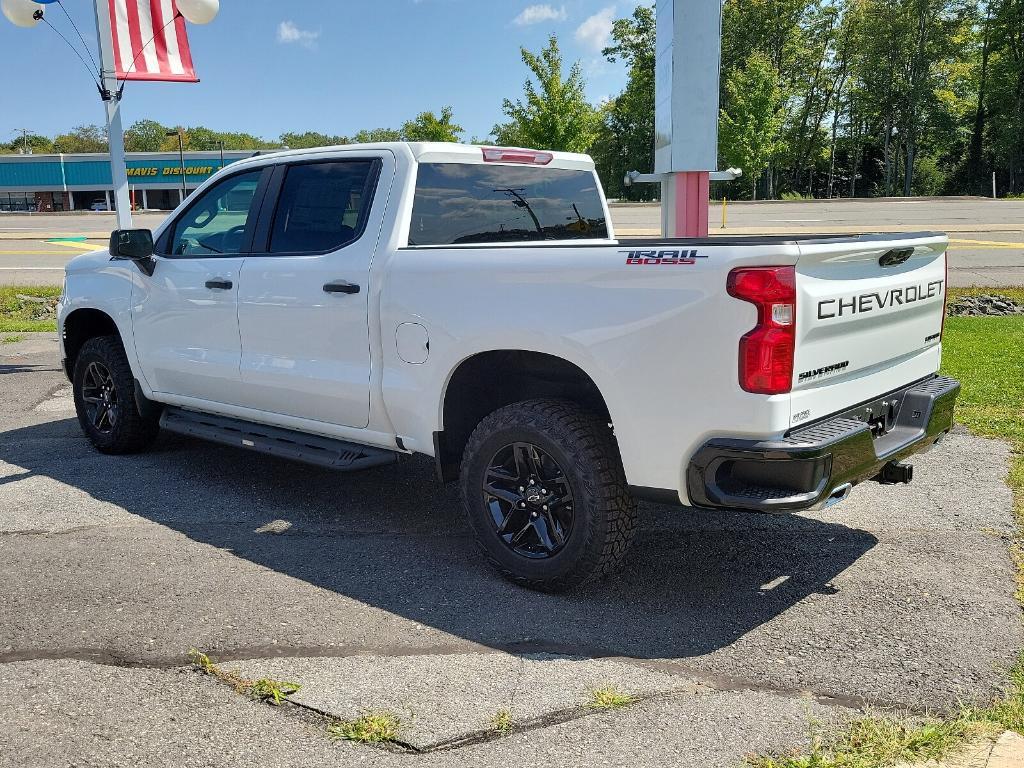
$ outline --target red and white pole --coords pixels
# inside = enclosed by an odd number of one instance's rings
[[[667,237],[707,237],[709,225],[709,192],[710,174],[706,171],[671,172],[662,184],[662,224],[663,234]]]
[[[719,73],[721,54],[721,0],[658,0],[656,12],[655,138],[655,174],[662,177],[662,230],[666,237],[704,237],[708,236],[709,182],[718,162]]]

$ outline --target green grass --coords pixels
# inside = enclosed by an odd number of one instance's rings
[[[17,299],[18,294],[54,300],[60,296],[61,290],[60,286],[0,286],[0,332],[8,333],[15,332],[51,332],[56,330],[56,324],[50,313],[48,305]]]
[[[591,690],[591,698],[588,704],[589,708],[606,710],[622,708],[634,702],[634,697],[628,694],[622,693],[615,687],[610,685],[605,687]]]
[[[830,743],[812,736],[810,748],[783,755],[749,757],[747,763],[758,768],[882,768],[899,763],[942,759],[970,740],[1007,729],[1024,733],[1024,655],[1010,672],[1004,694],[988,707],[964,707],[950,717],[924,719],[898,715],[862,717]],[[943,372],[960,380],[962,387],[955,418],[975,434],[1007,441],[1012,451],[1009,483],[1014,492],[1018,524],[1024,531],[1024,316],[947,318],[943,346]],[[965,294],[997,293],[1024,302],[1024,289],[974,288],[950,290],[950,300]],[[1018,598],[1024,601],[1024,555],[1019,536],[1012,546],[1018,569]]]
[[[962,387],[956,414],[957,420],[976,434],[1008,441],[1013,451],[1010,484],[1016,495],[1016,508],[1020,522],[1024,525],[1024,316],[1004,317],[967,317],[947,318],[943,343],[943,371],[961,381]]]
[[[749,757],[747,763],[755,768],[878,768],[904,763],[915,763],[942,759],[954,752],[968,740],[991,732],[993,728],[962,716],[945,720],[933,718],[899,719],[866,716],[851,723],[842,738],[832,743],[824,743],[813,732],[809,749],[781,755]]]
[[[11,344],[23,341],[25,337],[20,335],[9,335],[7,336],[0,337],[0,344]]]
[[[395,714],[387,711],[372,710],[363,713],[354,720],[337,720],[328,727],[328,734],[335,739],[366,743],[373,743],[392,742],[397,740],[400,727],[400,720]]]

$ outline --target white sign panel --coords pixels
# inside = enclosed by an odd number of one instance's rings
[[[655,172],[710,171],[717,168],[717,154],[721,41],[721,0],[658,0],[657,7],[655,153]]]

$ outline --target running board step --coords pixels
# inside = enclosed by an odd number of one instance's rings
[[[398,454],[389,450],[361,445],[286,429],[261,425],[237,419],[185,410],[175,407],[166,407],[161,417],[160,426],[170,432],[195,437],[222,444],[343,471],[352,471],[396,462]]]

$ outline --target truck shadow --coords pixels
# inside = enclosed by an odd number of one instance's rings
[[[137,456],[109,457],[96,453],[82,437],[74,418],[8,431],[0,437],[0,460],[13,464],[16,473],[50,477],[91,496],[261,566],[474,643],[518,652],[545,651],[594,656],[620,655],[637,658],[674,658],[702,655],[728,645],[812,595],[834,594],[832,580],[878,542],[865,531],[805,517],[720,513],[643,504],[641,529],[624,573],[569,595],[542,595],[510,585],[493,574],[480,557],[462,517],[456,490],[436,482],[431,461],[419,457],[360,473],[342,474],[172,436],[162,436],[153,452]],[[339,628],[339,637],[357,633],[357,627]]]

